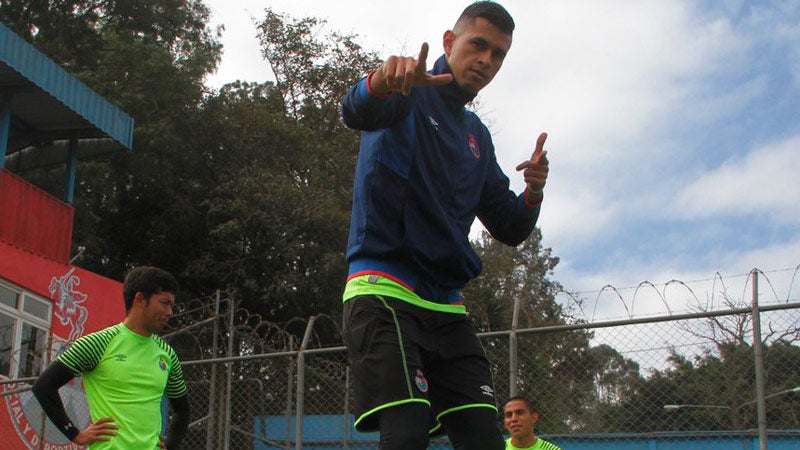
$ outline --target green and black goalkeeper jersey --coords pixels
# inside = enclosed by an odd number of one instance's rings
[[[551,443],[540,438],[537,438],[533,446],[522,448],[516,447],[511,444],[511,438],[506,439],[506,450],[561,450],[561,448]]]
[[[176,398],[185,395],[187,391],[180,362],[175,351],[166,342],[156,335],[146,337],[135,333],[121,323],[80,338],[63,354],[59,357],[59,361],[69,368],[75,376],[82,374],[93,422],[105,417],[113,417],[119,428],[116,435],[106,442],[96,442],[88,447],[92,450],[148,450],[157,448],[162,425],[161,403],[162,397]]]

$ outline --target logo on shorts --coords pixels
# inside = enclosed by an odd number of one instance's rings
[[[481,389],[483,395],[488,395],[486,396],[494,397],[493,390],[489,385],[483,385],[480,387],[480,391]]]
[[[118,354],[114,355],[114,357],[117,362],[125,362],[127,359],[127,355],[123,354]]]
[[[428,391],[429,386],[427,381],[421,369],[417,369],[414,379],[417,387],[420,391],[424,393]]]
[[[163,372],[167,370],[167,366],[165,361],[164,361],[163,357],[160,357],[159,360],[159,366]]]

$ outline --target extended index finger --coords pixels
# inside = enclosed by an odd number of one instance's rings
[[[542,153],[544,144],[548,136],[547,132],[542,132],[537,139],[535,149],[532,156],[532,160]]]
[[[425,64],[428,55],[429,47],[427,42],[423,42],[418,57],[418,63],[420,62],[423,64]]]

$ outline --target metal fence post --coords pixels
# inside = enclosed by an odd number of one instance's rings
[[[297,355],[297,381],[296,404],[295,444],[295,450],[302,450],[303,432],[303,420],[305,392],[305,351],[312,331],[314,322],[317,316],[312,316],[309,320],[300,348]]]
[[[232,382],[233,362],[226,362],[227,368],[226,393],[225,421],[224,423],[224,450],[230,450],[230,445],[231,424]],[[227,354],[228,358],[232,358],[233,354],[234,338],[234,323],[235,301],[229,297],[228,302],[229,313]]]
[[[519,317],[520,299],[518,296],[514,301],[511,329],[509,336],[509,398],[518,395],[518,371],[517,332]]]
[[[286,415],[285,413],[286,421],[285,446],[286,450],[290,448],[291,436],[291,425],[292,399],[293,395],[292,391],[295,386],[294,368],[295,366],[291,364],[287,364],[287,387],[286,410]],[[289,346],[288,351],[293,352],[294,350],[295,337],[292,334],[289,338]],[[289,362],[291,363],[291,358],[289,358]]]
[[[209,389],[209,396],[208,411],[206,427],[206,450],[213,450],[216,446],[214,442],[216,417],[215,409],[216,399],[216,364],[212,364],[211,369]],[[212,347],[211,351],[212,357],[216,358],[218,349],[217,344],[219,330],[219,326],[218,322],[220,306],[220,292],[218,289],[215,294],[214,315],[212,338]]]
[[[752,269],[752,310],[753,332],[753,340],[755,371],[756,396],[758,423],[759,445],[760,450],[767,450],[767,427],[766,418],[764,360],[764,355],[762,341],[760,321],[760,315],[758,303],[758,269]]]
[[[350,369],[348,364],[345,370],[345,392],[344,399],[343,430],[343,450],[349,450],[350,433],[349,416],[349,407],[350,379]]]

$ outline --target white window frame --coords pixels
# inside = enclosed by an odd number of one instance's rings
[[[5,280],[0,279],[0,285],[9,290],[16,292],[18,296],[17,307],[13,308],[0,303],[0,312],[11,317],[14,321],[14,326],[11,350],[10,366],[8,374],[0,374],[7,376],[11,379],[18,378],[19,372],[22,341],[22,332],[24,324],[37,328],[43,331],[49,344],[51,333],[51,329],[53,309],[53,305],[51,300],[40,296],[30,291],[15,285]],[[25,302],[29,299],[46,305],[46,318],[41,318],[24,311]],[[46,347],[41,356],[48,355],[49,358],[50,349]],[[42,361],[42,368],[48,361]]]

